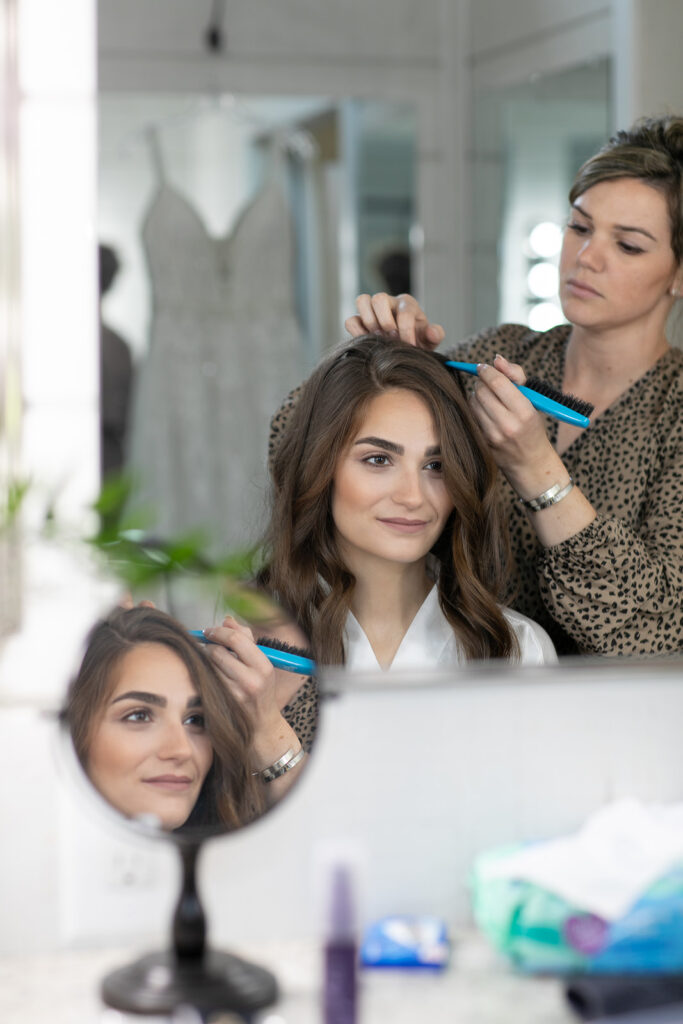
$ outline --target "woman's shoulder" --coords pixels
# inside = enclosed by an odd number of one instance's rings
[[[476,333],[452,348],[446,350],[448,355],[463,361],[480,362],[491,362],[497,353],[505,355],[510,361],[523,363],[527,361],[532,353],[543,351],[565,343],[572,327],[568,324],[558,325],[545,332],[534,331],[524,324],[512,323],[504,323],[497,326],[488,328]]]
[[[503,613],[509,625],[517,638],[520,649],[520,664],[524,665],[543,664],[555,664],[558,660],[554,645],[548,633],[538,622],[515,610],[504,606]]]

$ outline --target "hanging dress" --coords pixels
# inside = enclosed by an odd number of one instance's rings
[[[161,185],[145,218],[142,233],[152,287],[153,309],[148,356],[141,368],[134,403],[129,466],[136,488],[130,508],[146,511],[149,531],[162,538],[199,530],[206,539],[206,550],[214,557],[257,540],[263,524],[267,490],[266,454],[270,414],[302,374],[302,342],[293,307],[293,241],[287,201],[274,174],[225,237],[211,237],[190,202],[166,183]]]

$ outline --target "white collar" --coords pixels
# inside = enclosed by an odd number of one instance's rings
[[[458,651],[458,646],[452,627],[443,614],[439,604],[437,587],[433,585],[403,637],[389,670],[422,668],[448,664],[459,663],[463,660]],[[344,644],[346,653],[346,667],[352,671],[377,671],[381,668],[368,639],[360,624],[350,611],[345,626]]]

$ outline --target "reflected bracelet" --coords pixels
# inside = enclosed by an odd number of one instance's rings
[[[519,502],[525,507],[533,511],[540,511],[553,505],[558,503],[570,493],[574,486],[574,483],[570,476],[568,483],[563,486],[557,483],[537,497],[529,499],[518,498]]]
[[[302,760],[305,755],[304,747],[300,747],[296,752],[291,748],[286,751],[279,759],[272,764],[261,770],[251,772],[252,776],[258,776],[266,783],[271,782],[280,777],[292,769]]]

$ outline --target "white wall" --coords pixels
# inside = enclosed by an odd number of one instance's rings
[[[303,779],[288,799],[261,821],[238,834],[210,842],[200,861],[200,883],[216,946],[315,938],[320,927],[319,864],[334,846],[352,851],[360,866],[362,917],[365,921],[393,911],[437,913],[457,928],[470,922],[467,876],[476,853],[505,842],[561,835],[575,830],[589,814],[611,801],[629,795],[647,803],[683,800],[683,756],[679,725],[683,713],[682,664],[637,669],[600,665],[464,674],[445,687],[423,677],[417,687],[366,689],[367,684],[324,705],[319,742]],[[34,752],[20,787],[2,787],[1,820],[18,824],[0,876],[0,900],[11,912],[0,915],[0,951],[102,946],[143,948],[165,943],[179,875],[172,851],[162,843],[140,839],[110,824],[87,792],[65,773],[62,758],[56,759],[49,726],[23,711],[8,718],[0,712],[0,774],[17,780],[20,744]]]

